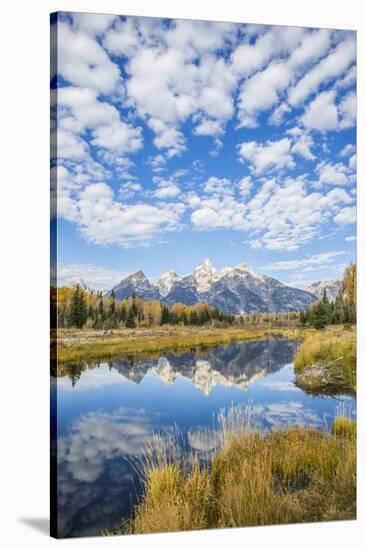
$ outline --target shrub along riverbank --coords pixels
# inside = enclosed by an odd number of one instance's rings
[[[356,515],[356,446],[355,423],[348,418],[338,417],[332,427],[329,434],[312,429],[295,427],[267,433],[244,431],[232,435],[213,459],[211,468],[199,468],[197,463],[186,471],[179,462],[166,460],[163,453],[156,463],[147,460],[143,476],[144,494],[142,501],[137,507],[132,520],[119,529],[118,533],[138,533],[279,524],[347,519],[354,519]]]
[[[356,394],[356,334],[355,327],[345,327],[336,326],[320,331],[308,331],[304,340],[294,360],[294,365],[297,385],[305,391],[317,394]]]

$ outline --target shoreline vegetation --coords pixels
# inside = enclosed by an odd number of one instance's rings
[[[119,354],[124,355],[137,355],[145,353],[149,354],[169,351],[178,352],[194,348],[198,349],[238,341],[272,338],[280,338],[301,339],[304,332],[302,328],[255,328],[229,327],[223,328],[206,326],[198,327],[163,326],[152,329],[145,329],[100,331],[59,329],[51,335],[54,346],[57,346],[57,359],[59,363],[94,359],[106,360]],[[56,354],[55,347],[52,354]]]
[[[321,331],[314,331],[307,334],[294,359],[294,367],[297,386],[309,393],[330,395],[343,394],[356,395],[356,332],[355,327],[346,325],[342,328],[333,326]]]
[[[144,494],[131,519],[120,526],[111,534],[146,533],[217,528],[223,528],[337,520],[356,519],[356,423],[347,416],[338,414],[329,432],[312,428],[291,427],[266,433],[243,428],[224,435],[222,446],[214,455],[210,466],[200,466],[198,460],[191,456],[187,466],[180,455],[168,456],[162,436],[153,443],[153,455],[150,449],[140,468]]]

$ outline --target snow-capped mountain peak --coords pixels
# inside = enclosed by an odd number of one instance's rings
[[[208,258],[204,259],[196,268],[197,269],[205,268],[206,269],[211,269],[213,268],[212,261]]]
[[[209,290],[212,284],[215,275],[217,271],[215,268],[213,268],[211,260],[206,259],[193,270],[193,276],[195,280],[198,292],[205,292]]]
[[[128,276],[125,280],[128,280],[132,282],[146,281],[148,280],[143,271],[141,270],[138,271]]]
[[[177,282],[181,280],[181,278],[173,269],[167,269],[155,282],[155,286],[159,289],[161,296],[165,297],[168,295],[171,289]]]
[[[84,279],[80,278],[79,279],[75,279],[71,281],[70,280],[69,286],[72,288],[76,288],[77,286],[86,292],[90,294],[94,293],[94,289],[89,286],[85,281]]]
[[[113,288],[116,300],[121,300],[133,295],[139,295],[139,296],[149,300],[156,300],[160,299],[160,294],[158,289],[152,285],[142,270],[133,273],[124,279]],[[110,290],[107,295],[108,296],[112,295]]]
[[[239,263],[236,267],[236,269],[243,271],[250,271],[249,265],[247,263],[243,262]]]
[[[262,281],[266,280],[266,276],[253,271],[249,265],[243,262],[241,262],[232,270],[236,273],[240,273],[248,276],[248,275],[255,279]]]

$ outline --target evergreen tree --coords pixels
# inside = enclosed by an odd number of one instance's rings
[[[109,309],[109,315],[110,317],[114,317],[116,312],[116,304],[114,299],[112,296],[112,300]]]
[[[325,306],[322,300],[321,299],[313,308],[311,314],[311,319],[310,321],[313,326],[317,329],[323,329],[327,324],[327,311]]]
[[[89,305],[88,312],[88,318],[89,318],[93,320],[94,320],[95,316],[95,312],[93,306],[91,305]]]
[[[192,325],[198,325],[198,316],[196,311],[194,310],[192,311],[191,312],[189,318],[189,323]]]
[[[119,315],[118,316],[120,322],[125,323],[127,315],[126,307],[124,305],[120,307],[119,311]]]
[[[206,324],[209,320],[210,318],[209,313],[207,309],[203,309],[200,314],[199,317],[199,324],[202,325]]]
[[[171,316],[171,320],[170,322],[174,325],[179,324],[180,320],[178,315],[176,313],[172,313]]]
[[[131,308],[129,310],[126,321],[126,328],[136,328],[137,325],[136,320],[134,308],[131,305]]]
[[[324,307],[325,314],[326,320],[326,324],[331,324],[333,315],[331,314],[333,313],[331,304],[328,299],[327,295],[326,288],[324,288],[322,300],[322,303]]]
[[[138,312],[138,309],[136,303],[136,297],[137,297],[135,293],[133,293],[132,298],[132,303],[131,307],[133,310],[135,316],[137,316]]]
[[[101,322],[104,322],[106,318],[104,307],[103,299],[100,299],[98,306],[98,314]]]
[[[183,312],[181,316],[181,320],[183,324],[184,326],[185,324],[185,326],[189,324],[188,316],[187,316],[186,312]]]
[[[335,322],[334,318],[335,316],[335,305],[333,301],[331,302],[330,303],[330,319],[329,323],[332,324],[336,323]]]
[[[301,325],[304,326],[306,325],[307,321],[307,317],[306,312],[302,311],[301,310],[299,320]]]
[[[161,313],[161,325],[166,324],[168,324],[170,321],[170,312],[168,307],[164,305],[163,305]]]
[[[74,326],[78,328],[82,328],[86,322],[88,313],[86,301],[84,296],[84,292],[80,289],[79,285],[77,285],[72,295],[70,304],[69,308],[68,319],[68,326]]]

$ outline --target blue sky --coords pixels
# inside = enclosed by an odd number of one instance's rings
[[[301,288],[316,280],[341,276],[346,264],[355,259],[356,175],[356,33],[347,31],[192,21],[61,13],[52,23],[58,26],[57,74],[53,75],[51,87],[57,90],[57,152],[51,162],[52,180],[57,182],[59,283],[81,277],[94,288],[109,288],[127,274],[140,269],[153,279],[170,267],[185,275],[208,256],[218,268],[245,262],[254,269]]]

